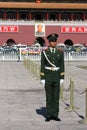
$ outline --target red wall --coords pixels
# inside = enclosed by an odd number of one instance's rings
[[[29,44],[33,44],[34,38],[35,38],[34,35],[34,26],[33,26],[19,25],[19,32],[14,32],[16,33],[12,32],[13,33],[6,32],[0,33],[0,44],[6,43],[5,42],[9,39],[13,39],[16,43]]]
[[[48,26],[46,29],[47,34],[46,32],[47,36],[49,33],[54,33],[55,32],[59,34],[58,43],[63,43],[68,39],[72,40],[74,44],[79,43],[87,43],[87,33],[61,33],[61,26]]]
[[[37,37],[35,35],[35,28],[34,24],[32,25],[18,25],[19,27],[19,32],[12,33],[10,32],[0,32],[0,45],[4,44],[9,39],[13,39],[16,43],[20,43],[30,45],[32,45]],[[61,33],[61,26],[57,25],[53,24],[55,25],[45,25],[45,33],[46,35],[42,37],[46,42],[47,46],[48,45],[46,37],[48,37],[46,36],[52,33],[57,33],[59,34],[58,43],[64,43],[65,41],[65,40],[69,39],[73,41],[73,43],[87,43],[87,33]]]

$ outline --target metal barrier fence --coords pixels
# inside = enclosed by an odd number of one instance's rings
[[[86,52],[84,51],[82,52],[64,52],[64,57],[65,61],[70,60],[87,60],[87,50]]]
[[[0,60],[7,60],[5,61],[13,60],[17,60],[18,58],[17,53],[10,53],[4,54],[6,53],[0,53]]]
[[[38,60],[35,61],[35,60],[28,58],[25,57],[23,62],[26,68],[32,75],[33,76],[37,78],[35,79],[40,79],[40,61]]]
[[[87,60],[87,52],[64,52],[64,60],[67,61],[74,61],[83,60]],[[33,55],[31,54],[26,56],[31,59],[36,60],[38,59],[39,61],[41,58],[41,51],[39,54],[34,54]],[[25,56],[24,55],[24,57],[25,57]]]
[[[23,61],[24,54],[23,56],[21,53],[19,55],[18,52],[10,52],[10,51],[6,53],[4,52],[0,52],[0,61],[18,61],[18,55],[20,57],[20,61]]]
[[[67,110],[74,111],[76,113],[78,113],[74,110],[76,109],[80,109],[76,107],[74,105],[74,93],[75,91],[79,94],[81,95],[85,93],[85,117],[82,116],[78,114],[80,118],[81,117],[83,119],[78,122],[80,123],[87,124],[87,86],[86,86],[85,90],[81,91],[83,92],[79,92],[75,87],[74,82],[71,77],[70,80],[70,85],[68,89],[66,90],[64,90],[64,86],[62,83],[60,94],[60,97],[64,103],[65,101],[64,102],[65,98],[63,96],[64,91],[66,92],[70,91],[70,105],[66,107]]]
[[[0,52],[0,60],[18,60],[18,55],[19,55],[20,62],[21,61],[23,61],[25,56],[26,57],[27,57],[31,59],[35,60],[39,59],[40,61],[41,55],[41,51],[45,48],[39,47],[32,47],[28,48],[30,50],[27,52],[22,52],[21,48],[19,54],[18,53],[18,51],[14,52],[10,52],[10,50],[8,53],[2,52]],[[66,51],[68,52],[64,52],[64,59],[65,61],[72,60],[87,60],[87,51],[77,52],[72,52],[68,51],[70,52]]]

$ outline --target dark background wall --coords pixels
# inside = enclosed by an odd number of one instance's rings
[[[79,2],[84,3],[86,2],[87,4],[87,0],[40,0],[43,2],[49,2],[47,3],[52,2],[54,2],[63,3],[61,2],[66,3],[81,3]],[[0,2],[36,2],[36,0],[0,0]]]

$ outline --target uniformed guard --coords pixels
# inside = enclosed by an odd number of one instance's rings
[[[64,55],[63,51],[57,49],[56,45],[57,43],[58,34],[54,34],[56,33],[48,35],[47,40],[48,38],[49,44],[49,48],[44,51],[42,51],[41,56],[41,83],[45,85],[46,97],[46,104],[47,112],[48,114],[46,119],[44,120],[47,121],[53,120],[57,121],[61,121],[62,120],[58,117],[59,111],[59,102],[60,88],[60,84],[62,84],[64,80]]]

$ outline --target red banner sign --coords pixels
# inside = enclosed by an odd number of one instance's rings
[[[61,32],[64,33],[87,33],[87,26],[62,26],[61,28]]]
[[[15,32],[19,32],[19,26],[11,26],[3,25],[5,26],[0,26],[0,32],[10,32],[14,33]]]

